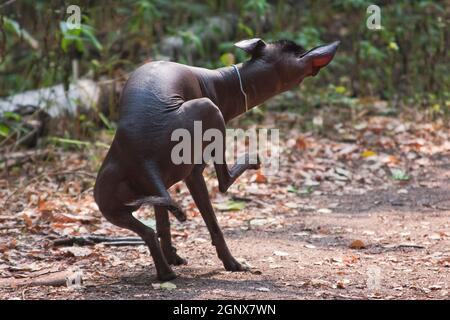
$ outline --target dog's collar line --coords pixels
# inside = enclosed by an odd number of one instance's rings
[[[238,76],[240,87],[240,89],[244,97],[245,103],[245,107],[246,113],[248,110],[247,96],[243,88],[243,85],[241,76],[239,71],[236,65],[233,64],[232,66],[236,72]]]

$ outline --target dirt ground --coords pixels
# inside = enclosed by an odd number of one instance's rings
[[[72,167],[76,177],[59,179],[58,170],[40,179],[39,172],[46,172],[52,164],[46,164],[34,175],[36,184],[24,183],[23,172],[14,177],[2,180],[6,187],[2,195],[9,203],[0,215],[2,243],[0,247],[0,299],[450,299],[450,149],[442,135],[432,133],[426,125],[398,131],[398,125],[389,129],[398,132],[395,136],[385,135],[395,143],[396,161],[388,154],[393,146],[384,140],[381,147],[370,147],[376,155],[367,153],[369,144],[357,142],[357,150],[350,150],[353,144],[334,139],[298,134],[293,139],[287,139],[280,174],[266,177],[261,173],[248,172],[242,176],[225,196],[217,192],[217,183],[210,171],[206,175],[219,221],[231,251],[238,260],[249,267],[249,271],[236,273],[225,271],[212,246],[207,230],[184,185],[180,184],[171,189],[175,198],[188,211],[188,222],[180,223],[171,218],[174,244],[180,255],[188,260],[188,265],[173,267],[178,276],[170,290],[164,285],[159,287],[151,257],[144,245],[118,247],[101,244],[79,247],[52,247],[52,240],[60,236],[89,234],[123,236],[132,234],[111,225],[104,220],[96,208],[89,187],[84,192],[83,181],[92,173],[85,163],[90,156],[65,151],[62,155],[65,165],[62,176],[73,176],[66,171]],[[11,279],[27,279],[67,269],[82,271],[83,284],[77,287],[33,286],[11,285]],[[402,167],[409,175],[408,179],[393,179],[388,171],[392,167]],[[152,224],[152,209],[140,209],[137,216]],[[418,146],[410,143],[413,136],[428,141]],[[375,119],[364,132],[379,127]],[[385,154],[391,157],[389,162],[381,160]],[[310,179],[320,183],[307,184]],[[18,199],[27,198],[22,205]],[[237,202],[242,207],[232,208]]]

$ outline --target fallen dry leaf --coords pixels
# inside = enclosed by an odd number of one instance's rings
[[[255,175],[254,180],[256,183],[266,183],[267,181],[267,177],[261,173],[259,172],[258,171]]]
[[[61,248],[60,251],[67,253],[75,257],[86,257],[92,254],[93,251],[91,249],[84,247],[75,247],[75,246],[73,247]]]
[[[338,281],[337,280],[336,287],[336,288],[341,289],[345,289],[346,287],[346,285],[350,284],[350,280],[348,279],[343,279]]]
[[[349,247],[352,249],[364,249],[365,247],[365,245],[363,241],[361,240],[355,240],[353,241],[352,241]]]
[[[372,157],[377,155],[377,153],[373,151],[369,150],[366,150],[362,152],[361,155],[363,158],[367,158]]]

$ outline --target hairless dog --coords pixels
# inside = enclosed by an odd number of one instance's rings
[[[237,42],[235,46],[251,54],[251,59],[240,65],[213,70],[160,61],[144,64],[132,73],[123,90],[120,101],[121,112],[115,137],[98,174],[94,190],[95,200],[105,218],[113,224],[137,233],[149,247],[160,280],[169,280],[177,277],[169,265],[185,264],[186,260],[178,256],[171,242],[170,225],[168,211],[172,212],[179,221],[186,221],[186,215],[182,209],[171,197],[167,189],[179,181],[184,180],[205,222],[218,255],[227,271],[241,271],[245,268],[232,256],[226,244],[210,201],[207,188],[202,173],[207,163],[195,164],[174,164],[171,159],[171,152],[176,142],[171,140],[171,134],[176,129],[183,128],[192,133],[194,129],[194,121],[202,121],[202,130],[217,129],[225,136],[225,124],[230,120],[272,97],[299,85],[305,77],[315,75],[332,60],[340,42],[317,47],[308,51],[291,41],[283,40],[267,43],[258,38]],[[247,169],[257,169],[260,165],[244,161],[229,168],[223,159],[214,163],[220,191],[225,192],[236,179]],[[154,206],[156,221],[156,232],[135,218],[131,213],[146,204]],[[203,150],[208,144],[203,142]]]

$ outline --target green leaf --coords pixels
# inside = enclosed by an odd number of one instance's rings
[[[7,111],[3,113],[4,118],[16,121],[20,121],[22,116],[17,113],[9,111]]]
[[[104,124],[109,130],[113,130],[114,128],[114,127],[111,123],[102,112],[99,112],[99,117]]]
[[[92,45],[99,51],[100,51],[104,48],[103,47],[97,39],[93,33],[93,29],[90,27],[83,25],[82,26],[82,32],[87,38]]]
[[[395,180],[401,181],[405,181],[410,179],[410,176],[406,174],[406,172],[400,169],[391,169],[392,178]]]
[[[254,32],[250,27],[245,24],[239,21],[238,26],[239,31],[240,31],[244,33],[249,37],[253,37],[254,36]]]
[[[103,47],[97,39],[94,34],[94,29],[90,26],[85,24],[81,24],[80,28],[73,29],[69,28],[68,24],[62,20],[60,23],[60,28],[63,36],[61,42],[61,48],[65,51],[67,51],[70,44],[74,44],[78,51],[83,52],[85,51],[84,42],[88,43],[92,45],[100,52],[103,48]]]
[[[48,140],[58,143],[69,145],[84,146],[90,146],[91,144],[90,142],[77,140],[73,139],[62,138],[56,137],[49,137]]]
[[[23,38],[32,48],[36,49],[40,46],[39,45],[38,41],[32,37],[30,33],[29,33],[19,25],[19,23],[13,20],[6,17],[3,17],[3,23],[5,30],[12,33],[16,33],[19,37]]]
[[[225,66],[229,66],[235,63],[235,58],[233,54],[231,53],[225,53],[221,55],[220,59],[221,63]]]
[[[10,129],[9,127],[4,124],[0,123],[0,136],[7,137],[9,135]]]
[[[179,30],[178,35],[182,37],[183,43],[188,44],[194,44],[195,47],[198,52],[202,55],[204,54],[204,50],[203,43],[200,37],[196,34],[191,31],[180,31]]]
[[[161,283],[160,287],[161,289],[172,290],[177,288],[178,287],[174,284],[170,282],[163,282],[165,283]]]
[[[233,201],[231,200],[225,203],[221,203],[215,204],[215,206],[218,210],[225,211],[239,211],[245,208],[246,204],[245,202],[239,201]]]
[[[95,141],[95,146],[100,147],[105,149],[109,149],[110,147],[111,146],[107,144],[99,141],[97,141],[96,143]]]
[[[288,192],[293,193],[297,193],[298,191],[298,190],[295,186],[291,185],[287,188],[287,189]]]
[[[314,191],[314,187],[312,186],[308,186],[299,193],[304,194],[310,194]]]

